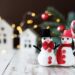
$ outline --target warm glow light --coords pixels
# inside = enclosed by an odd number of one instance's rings
[[[36,15],[33,11],[31,15],[33,17],[35,17]]]
[[[15,28],[16,25],[14,24],[12,24],[12,28]]]
[[[46,29],[50,29],[50,26],[47,26]]]
[[[60,20],[59,17],[58,19],[57,17],[56,22],[58,22],[59,24]]]
[[[6,52],[5,48],[4,50],[1,51],[2,54],[5,54]]]
[[[20,45],[17,45],[17,48],[20,48]]]
[[[47,15],[52,16],[52,14],[50,13]]]
[[[50,13],[51,12],[45,11],[46,14],[47,12],[49,16],[53,15]]]
[[[0,20],[2,20],[1,16],[0,15]]]
[[[39,25],[34,25],[33,27],[35,30],[38,26]]]
[[[33,20],[27,20],[27,24],[32,24],[33,22]]]
[[[17,31],[18,29],[19,33],[22,33],[22,29],[21,26],[17,26]]]

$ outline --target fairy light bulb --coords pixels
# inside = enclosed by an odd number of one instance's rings
[[[46,29],[50,29],[50,26],[47,26]]]
[[[18,29],[19,33],[22,33],[22,29],[21,26],[17,26],[17,31]]]
[[[15,28],[17,26],[14,24],[12,24],[12,28]]]
[[[36,16],[36,13],[32,12],[31,16],[34,17]]]
[[[38,26],[39,25],[34,25],[33,27],[35,30]]]
[[[27,24],[32,24],[33,22],[33,20],[27,20]]]
[[[58,22],[62,21],[58,18],[56,20],[56,22],[60,23]]]

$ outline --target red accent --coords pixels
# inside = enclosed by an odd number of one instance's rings
[[[47,20],[49,17],[48,13],[43,13],[41,16],[42,20]]]
[[[48,58],[48,64],[51,64],[52,62],[52,57],[50,55]]]
[[[61,44],[58,48],[56,55],[57,63],[60,64],[65,64],[66,60],[65,62],[66,55],[65,57],[66,50],[62,50],[63,47],[71,47],[71,44]]]
[[[66,58],[65,54],[64,56],[63,54],[62,58]]]
[[[65,25],[59,25],[57,28],[58,31],[64,31],[65,29]]]
[[[52,52],[52,49],[50,48],[49,47],[48,52]]]
[[[63,53],[66,53],[66,50],[63,50]]]
[[[74,37],[75,39],[75,28],[74,30],[75,25],[75,21],[74,19],[71,23],[71,28],[70,26],[71,30],[73,39]]]
[[[46,40],[43,44],[42,42],[42,46],[45,50],[49,49],[48,50],[50,53],[54,47],[54,43],[51,41],[48,43]]]
[[[61,37],[71,37],[72,39],[72,36],[71,29],[67,29],[69,30],[64,30],[63,35],[62,33]]]

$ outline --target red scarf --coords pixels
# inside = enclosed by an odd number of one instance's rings
[[[70,44],[61,44],[58,49],[59,50],[60,50],[64,47],[72,47],[72,45]]]
[[[61,49],[64,47],[71,47],[73,45],[69,44],[61,44],[58,48],[56,55],[57,60],[58,64],[65,64],[65,57],[67,56],[64,55],[66,51]],[[64,53],[64,54],[63,55],[63,53]]]
[[[50,53],[54,47],[54,43],[51,41],[48,43],[46,40],[42,45],[42,46],[45,50],[49,49],[48,50]]]

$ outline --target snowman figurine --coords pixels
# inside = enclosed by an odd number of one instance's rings
[[[58,46],[56,54],[57,64],[60,66],[73,66],[74,64],[74,57],[72,47],[72,40],[73,42],[72,37],[71,30],[69,28],[68,30],[64,30],[63,34],[61,36],[61,43],[59,47]]]
[[[42,44],[41,51],[38,56],[38,61],[40,65],[45,66],[49,66],[54,65],[55,61],[55,58],[54,49],[53,49],[55,44],[54,43],[50,37],[51,35],[50,34],[50,30],[46,29],[42,29],[41,34],[42,39],[41,37]]]

